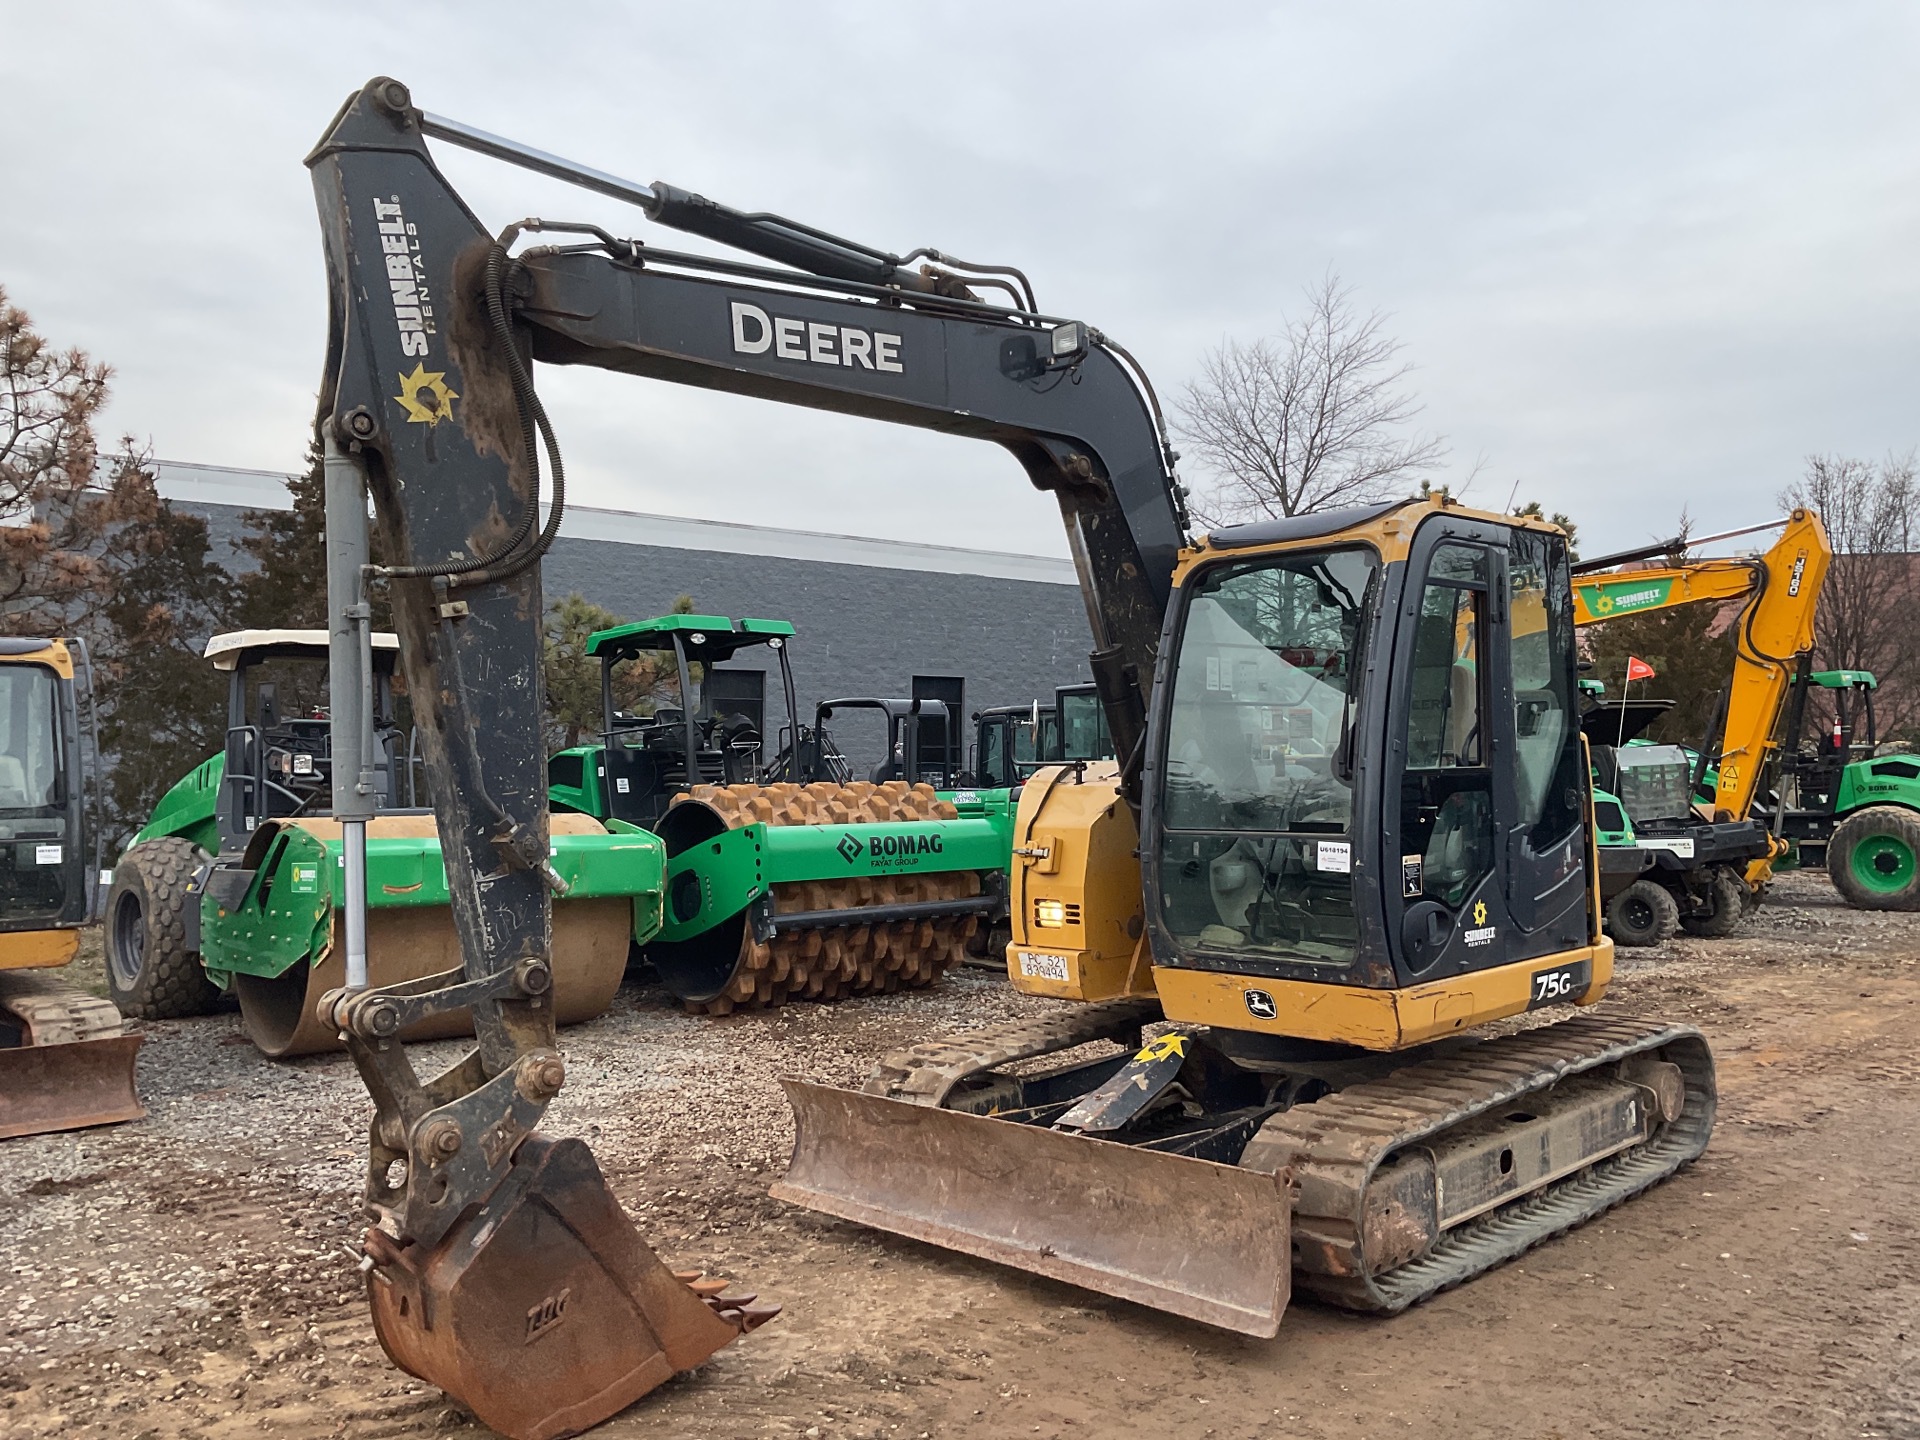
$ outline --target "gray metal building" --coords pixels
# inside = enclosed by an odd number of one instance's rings
[[[666,612],[680,594],[691,595],[700,613],[788,620],[798,631],[790,656],[801,703],[849,695],[910,696],[916,680],[963,681],[966,711],[1048,697],[1055,686],[1087,679],[1088,621],[1069,560],[570,506],[543,575],[548,603],[574,591],[630,621]],[[158,467],[160,491],[178,508],[207,518],[218,556],[240,535],[245,511],[288,507],[285,474],[163,462]],[[765,682],[768,719],[780,714],[777,675]],[[728,668],[750,669],[748,653]]]

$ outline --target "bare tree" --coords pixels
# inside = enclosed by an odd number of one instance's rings
[[[1306,294],[1307,308],[1278,335],[1246,344],[1228,339],[1206,356],[1200,378],[1188,384],[1177,406],[1176,433],[1218,479],[1195,500],[1195,515],[1206,524],[1307,513],[1366,502],[1409,490],[1420,476],[1439,468],[1448,450],[1441,437],[1403,433],[1423,408],[1404,386],[1413,366],[1399,360],[1401,344],[1386,334],[1384,314],[1355,310],[1350,290],[1331,272]]]
[[[113,576],[141,549],[140,522],[153,521],[160,508],[147,458],[127,441],[102,482],[94,425],[108,394],[109,369],[77,349],[57,352],[35,331],[27,314],[11,305],[0,288],[0,619],[8,633],[73,633],[111,592]]]
[[[1881,687],[1875,706],[1883,733],[1912,732],[1920,725],[1920,631],[1913,622],[1920,596],[1920,569],[1912,552],[1920,526],[1920,484],[1913,451],[1878,462],[1833,455],[1809,456],[1805,475],[1777,497],[1784,507],[1810,507],[1820,514],[1836,552],[1820,597],[1816,623],[1816,663],[1827,669],[1864,669],[1874,673]]]

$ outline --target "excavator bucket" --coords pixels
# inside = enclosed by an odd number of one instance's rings
[[[782,1081],[797,1129],[788,1175],[771,1189],[777,1199],[1261,1338],[1276,1335],[1291,1290],[1289,1210],[1284,1183],[1272,1174],[986,1117],[788,1079]]]
[[[50,977],[0,972],[0,1139],[118,1123],[142,1118],[146,1113],[133,1086],[135,1058],[144,1037],[123,1033],[120,1017],[110,1004],[83,994]]]
[[[545,1440],[579,1433],[612,1416],[675,1374],[694,1368],[732,1340],[778,1313],[745,1297],[726,1297],[720,1283],[670,1271],[638,1236],[583,1141],[533,1136],[523,1143],[506,1178],[489,1199],[423,1255],[414,1247],[396,1250],[382,1231],[368,1232],[369,1288],[376,1334],[398,1366],[445,1391],[508,1440]]]

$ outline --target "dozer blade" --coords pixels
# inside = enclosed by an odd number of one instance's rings
[[[1031,1126],[787,1079],[784,1084],[797,1129],[789,1173],[770,1192],[782,1200],[1253,1336],[1275,1336],[1290,1293],[1289,1209],[1283,1184],[1275,1175]]]
[[[0,1139],[138,1120],[146,1114],[134,1087],[134,1064],[143,1036],[125,1033],[121,1014],[108,1002],[88,995],[55,976],[27,971],[0,972]]]
[[[422,1256],[413,1248],[398,1251],[378,1230],[368,1235],[370,1301],[377,1335],[392,1361],[466,1405],[481,1422],[513,1440],[545,1440],[577,1433],[600,1423],[680,1371],[691,1369],[775,1311],[713,1293],[717,1286],[677,1276],[662,1264],[633,1228],[583,1141],[533,1136],[523,1143],[506,1178],[489,1199]]]
[[[0,1139],[119,1123],[143,1118],[147,1112],[137,1097],[134,1085],[134,1059],[144,1039],[138,1033],[63,1043],[0,1048]]]

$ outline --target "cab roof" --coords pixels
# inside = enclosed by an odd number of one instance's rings
[[[328,631],[321,629],[254,629],[215,635],[207,644],[204,655],[219,671],[232,671],[242,664],[270,658],[293,657],[324,659],[329,655],[330,637]],[[398,652],[398,637],[390,632],[374,632],[370,638],[375,651]]]
[[[587,655],[617,658],[651,650],[672,650],[676,636],[683,636],[695,658],[727,659],[742,649],[792,637],[796,629],[787,621],[688,614],[671,614],[600,630],[590,636],[586,648]]]
[[[1830,689],[1848,689],[1860,687],[1870,690],[1877,689],[1877,679],[1871,671],[1854,669],[1841,669],[1828,671],[1813,672],[1809,678],[1814,686]]]

